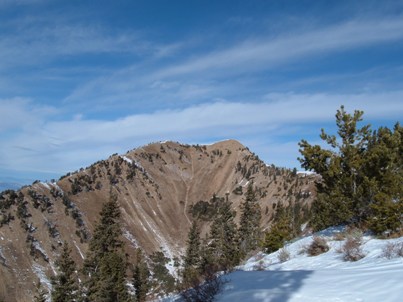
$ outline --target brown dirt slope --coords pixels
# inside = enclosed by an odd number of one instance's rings
[[[236,140],[228,140],[207,146],[187,145],[171,142],[155,143],[130,151],[123,155],[113,155],[86,168],[62,177],[59,181],[52,183],[37,182],[18,191],[3,191],[0,196],[0,301],[31,301],[36,282],[40,279],[46,289],[50,287],[49,280],[55,273],[55,261],[61,250],[62,241],[68,241],[72,249],[74,258],[80,265],[86,251],[93,227],[97,220],[102,204],[109,198],[110,190],[117,194],[123,215],[123,232],[127,242],[126,246],[129,256],[136,247],[141,247],[148,254],[162,247],[167,257],[179,256],[183,253],[190,224],[194,218],[191,212],[192,207],[200,201],[209,201],[213,195],[228,198],[239,215],[239,207],[249,183],[253,181],[256,188],[263,216],[261,228],[266,229],[269,225],[276,207],[280,203],[286,205],[290,203],[309,204],[313,198],[315,177],[297,175],[288,170],[266,165],[254,154]],[[203,229],[207,229],[208,221],[201,221]]]

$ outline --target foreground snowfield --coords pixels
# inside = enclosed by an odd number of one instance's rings
[[[263,301],[267,302],[298,301],[312,302],[317,301],[403,301],[403,258],[386,259],[382,256],[384,248],[388,242],[398,243],[403,242],[403,237],[397,239],[385,240],[374,239],[368,236],[364,237],[363,252],[367,255],[362,259],[356,262],[345,262],[342,255],[338,251],[344,242],[332,240],[334,235],[342,229],[332,228],[318,234],[327,238],[331,248],[327,253],[313,257],[301,253],[304,247],[312,242],[312,236],[303,238],[286,246],[291,257],[288,261],[281,263],[278,259],[278,251],[268,255],[261,253],[250,259],[236,271],[226,276],[227,282],[224,286],[222,293],[217,297],[217,301]]]

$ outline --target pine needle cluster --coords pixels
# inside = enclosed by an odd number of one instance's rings
[[[305,169],[316,171],[323,179],[317,183],[318,198],[312,205],[312,215],[311,225],[316,231],[334,225],[346,223],[364,224],[377,234],[400,232],[402,230],[403,196],[403,129],[398,122],[393,129],[382,127],[372,131],[370,125],[359,127],[363,115],[363,111],[355,111],[352,115],[347,113],[342,106],[336,115],[337,135],[329,135],[322,129],[320,137],[329,146],[328,150],[318,145],[312,145],[303,139],[299,144],[302,156],[299,160]]]

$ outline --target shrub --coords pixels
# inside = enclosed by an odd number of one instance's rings
[[[263,271],[265,268],[265,264],[264,260],[260,260],[255,266],[254,264],[253,270],[259,271]]]
[[[290,255],[289,251],[285,248],[283,248],[279,250],[278,255],[278,260],[281,262],[285,262],[289,260],[290,259]]]
[[[358,237],[348,236],[340,251],[343,255],[344,260],[347,261],[357,261],[361,259],[365,256],[362,250],[361,246],[362,242],[362,238]]]
[[[337,233],[333,236],[333,240],[338,241],[343,241],[346,237],[345,238],[345,233],[343,232],[339,232],[341,233]]]
[[[309,246],[307,248],[306,252],[307,252],[309,256],[316,256],[326,252],[330,249],[327,243],[326,239],[322,238],[324,237],[315,236],[314,235],[313,240]]]
[[[403,257],[403,242],[397,243],[392,243],[390,242],[386,244],[382,250],[382,254],[381,257],[386,257],[384,258],[390,259],[399,257]]]

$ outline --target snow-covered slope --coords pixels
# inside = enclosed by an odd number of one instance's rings
[[[236,271],[226,276],[227,282],[217,300],[221,302],[228,301],[263,301],[267,302],[298,301],[305,301],[309,302],[320,301],[403,301],[403,258],[398,256],[388,260],[384,255],[384,251],[388,243],[403,244],[403,237],[397,239],[383,240],[375,239],[364,235],[362,249],[366,256],[357,262],[347,262],[343,260],[343,256],[339,251],[344,242],[333,240],[335,234],[342,229],[333,228],[319,234],[327,239],[330,249],[327,253],[312,257],[300,252],[314,240],[312,236],[306,237],[287,245],[286,249],[290,255],[290,260],[283,262],[278,261],[279,251],[268,255],[261,253],[250,259]]]

